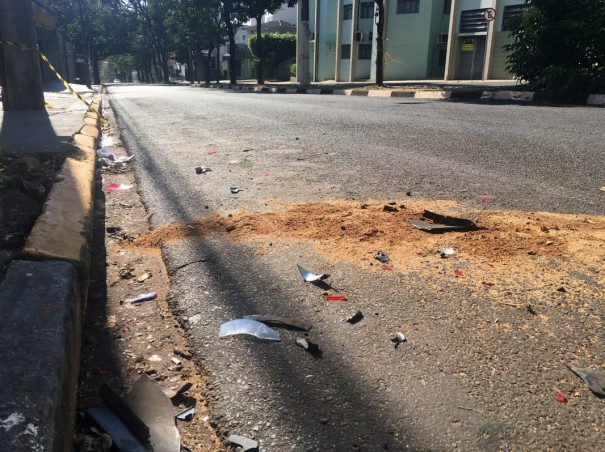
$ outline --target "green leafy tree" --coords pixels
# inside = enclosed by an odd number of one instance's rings
[[[285,60],[296,56],[296,35],[289,33],[279,34],[281,33],[262,33],[262,40],[264,47],[264,62],[266,66],[273,69],[280,63]],[[253,36],[249,41],[249,48],[255,59],[259,59],[258,43],[259,41],[258,36]]]
[[[558,96],[561,100],[576,101],[580,100],[593,90],[603,90],[605,86],[605,0],[577,0],[573,2],[562,2],[558,0],[530,0],[526,12],[508,23],[514,41],[503,48],[510,53],[507,62],[507,69],[519,79],[527,81],[532,88],[547,90]]]
[[[258,84],[264,84],[264,79],[263,68],[265,63],[263,39],[262,38],[262,18],[264,14],[272,13],[276,11],[285,3],[289,6],[293,6],[296,4],[296,0],[289,0],[286,2],[282,0],[248,0],[245,4],[244,10],[248,17],[256,20],[256,27],[257,45],[256,43],[257,81]]]

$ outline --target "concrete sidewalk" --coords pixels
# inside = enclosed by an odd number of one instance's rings
[[[200,82],[192,85],[195,86],[218,89],[229,89],[237,91],[290,94],[311,94],[380,97],[404,97],[422,99],[441,100],[515,102],[533,102],[560,103],[539,92],[529,91],[521,84],[514,80],[453,80],[449,81],[439,80],[417,80],[391,81],[385,82],[384,87],[378,87],[371,82],[340,82],[330,81],[310,83],[308,87],[300,87],[297,83],[285,81],[281,82],[270,81],[261,86],[257,84],[255,80],[238,80],[238,85],[232,86],[227,79],[219,82],[205,85]],[[590,94],[586,100],[586,105],[605,106],[605,94]]]
[[[3,321],[0,326],[0,379],[3,383],[0,389],[0,450],[21,451],[43,450],[54,451],[71,451],[77,378],[79,367],[82,313],[85,306],[92,219],[96,141],[100,133],[100,105],[94,102],[91,110],[69,92],[45,92],[47,111],[0,111],[0,146],[12,152],[24,153],[35,152],[62,153],[70,143],[80,148],[77,158],[66,158],[23,250],[7,267],[5,277],[0,283],[0,311]],[[90,101],[94,93],[79,86],[78,92]]]

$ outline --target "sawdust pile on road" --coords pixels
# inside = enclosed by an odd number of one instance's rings
[[[315,250],[331,262],[348,262],[370,269],[383,271],[382,264],[373,258],[377,251],[384,251],[390,258],[389,265],[397,272],[427,273],[451,277],[454,273],[470,283],[491,285],[493,281],[514,280],[516,285],[520,284],[537,290],[552,285],[564,287],[571,283],[565,279],[570,268],[588,274],[597,282],[605,285],[605,274],[599,271],[605,260],[605,217],[560,214],[541,212],[467,210],[461,205],[447,201],[406,201],[391,203],[380,201],[357,202],[336,200],[318,203],[288,203],[277,201],[266,202],[273,211],[264,212],[238,211],[228,216],[213,213],[188,224],[172,223],[139,237],[132,244],[136,246],[153,247],[187,237],[223,233],[235,242],[252,242],[260,253],[272,252],[278,244],[297,242],[311,242]],[[451,232],[440,234],[432,234],[416,229],[408,223],[408,219],[419,219],[424,209],[471,219],[486,229],[469,232]],[[438,248],[454,247],[456,254],[449,259],[439,259]],[[396,212],[384,211],[384,205],[397,208]]]

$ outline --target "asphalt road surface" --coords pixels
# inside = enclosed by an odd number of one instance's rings
[[[602,307],[595,304],[592,317],[570,318],[574,313],[549,305],[548,317],[572,326],[560,330],[552,324],[528,324],[525,312],[491,304],[462,285],[430,286],[420,275],[370,273],[352,265],[330,264],[307,244],[294,244],[266,253],[213,236],[205,239],[191,238],[165,245],[162,250],[171,276],[171,304],[187,326],[191,347],[201,368],[208,374],[210,404],[218,431],[259,438],[262,450],[397,450],[598,449],[604,446],[602,401],[587,394],[578,407],[552,402],[553,387],[579,382],[564,366],[563,357],[573,357],[585,331],[600,340],[586,345],[584,358],[601,359],[591,364],[602,365]],[[267,210],[265,200],[300,201],[426,198],[461,201],[476,206],[487,196],[490,208],[603,215],[605,194],[598,188],[605,185],[605,110],[596,108],[422,101],[412,99],[246,93],[191,88],[123,85],[108,88],[110,102],[118,118],[122,137],[135,161],[138,183],[154,229],[174,221],[187,222],[210,212],[231,213],[238,209]],[[297,317],[314,323],[308,339],[321,345],[323,358],[310,356],[293,343],[302,333],[279,329],[283,341],[273,344],[218,339],[219,325],[241,315],[261,313]],[[314,286],[302,284],[294,263],[330,273],[332,285],[347,288],[350,304],[327,304]],[[391,331],[405,330],[409,343],[396,349],[388,339]],[[364,321],[354,326],[342,321],[358,308],[364,310]],[[210,173],[196,175],[195,166],[211,167]],[[229,192],[230,184],[242,189],[235,196]],[[603,294],[602,285],[594,283],[596,292]]]

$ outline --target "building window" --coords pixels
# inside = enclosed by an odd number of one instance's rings
[[[341,59],[350,59],[351,51],[351,45],[349,44],[344,44],[342,45],[341,46]]]
[[[504,8],[502,26],[502,31],[511,31],[513,25],[527,9],[527,4],[521,4],[519,5],[513,5],[505,6]]]
[[[370,44],[359,44],[358,49],[358,60],[370,60],[372,55],[372,45]]]
[[[352,20],[353,5],[351,4],[347,5],[344,5],[343,8],[343,20]]]
[[[443,14],[450,14],[451,10],[451,0],[445,0],[444,3]]]
[[[445,49],[440,49],[439,51],[438,62],[438,66],[441,67],[445,67],[447,54],[447,50]]]
[[[374,14],[374,2],[362,2],[360,5],[360,19],[363,19],[372,18]]]
[[[408,14],[419,13],[419,6],[420,0],[397,0],[397,9],[396,14]]]
[[[472,33],[487,32],[488,26],[488,22],[484,15],[484,9],[475,9],[473,10],[466,10],[461,12],[460,27],[460,33]]]

